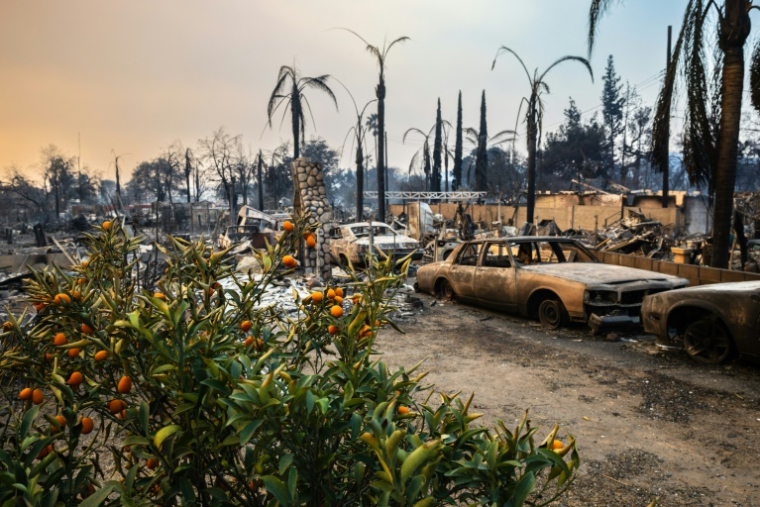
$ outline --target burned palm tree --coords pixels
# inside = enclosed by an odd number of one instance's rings
[[[283,106],[283,119],[289,108],[291,115],[291,122],[294,145],[293,151],[295,160],[300,156],[300,141],[305,141],[305,125],[306,121],[304,110],[308,109],[313,124],[314,120],[309,103],[304,93],[308,87],[322,92],[331,98],[338,110],[337,100],[333,92],[327,84],[330,76],[326,75],[315,77],[301,77],[294,64],[293,66],[282,66],[279,72],[277,83],[269,99],[267,110],[268,124],[271,129],[273,116],[279,108]]]
[[[558,59],[542,72],[536,69],[531,73],[517,53],[508,47],[503,46],[498,50],[492,65],[493,70],[499,57],[506,53],[512,54],[519,62],[526,73],[530,86],[526,116],[527,142],[528,157],[527,170],[528,187],[527,192],[527,214],[526,221],[531,224],[534,220],[537,150],[541,140],[544,105],[541,95],[551,93],[546,80],[547,75],[552,69],[565,62],[575,61],[585,66],[589,73],[593,83],[593,72],[588,61],[584,58],[576,56],[565,56]]]
[[[471,127],[464,129],[464,140],[470,147],[470,152],[474,151],[476,155],[474,160],[470,156],[470,162],[466,170],[468,186],[473,178],[472,171],[474,167],[477,174],[478,160],[485,166],[482,170],[487,172],[487,154],[490,149],[498,146],[504,143],[512,141],[516,138],[516,134],[514,130],[503,130],[488,139],[487,134],[482,134],[484,129],[477,130]],[[486,176],[485,172],[481,177],[485,180]],[[483,153],[485,153],[485,160],[483,160]],[[475,180],[479,179],[476,173]]]
[[[423,138],[423,143],[419,150],[413,156],[410,162],[409,169],[410,175],[416,168],[420,168],[425,176],[425,189],[428,191],[436,191],[434,187],[434,183],[432,179],[432,164],[434,156],[433,150],[434,148],[431,142],[434,138],[437,122],[435,123],[427,133],[418,128],[409,128],[404,134],[402,140],[405,143],[409,135],[416,134]],[[441,129],[450,129],[451,125],[447,120],[441,120]]]
[[[378,126],[377,159],[378,195],[378,214],[381,220],[385,220],[385,147],[385,99],[386,95],[385,80],[385,68],[387,56],[394,45],[410,40],[409,37],[403,36],[396,39],[389,43],[385,42],[382,47],[370,44],[356,32],[345,28],[339,28],[355,35],[364,43],[368,52],[376,58],[379,68],[379,80],[375,89],[377,102],[377,128]]]
[[[750,0],[688,0],[683,22],[656,106],[651,147],[653,165],[660,171],[666,171],[669,157],[670,117],[676,95],[676,81],[680,75],[686,97],[686,111],[683,130],[684,160],[692,184],[706,184],[714,196],[713,219],[713,249],[711,266],[722,268],[728,267],[733,196],[735,186],[745,68],[744,46],[751,30],[750,11],[758,7]],[[750,82],[752,106],[760,112],[760,43],[751,55]],[[613,0],[592,0],[589,13],[589,54],[592,51],[599,20],[612,4]],[[708,30],[717,33],[717,62],[712,72],[719,83],[713,101],[710,93],[707,56],[712,50],[714,38],[707,36]]]
[[[371,100],[365,104],[360,112],[352,94],[342,82],[338,81],[348,94],[354,106],[356,117],[356,123],[349,130],[343,144],[344,148],[349,135],[352,137],[352,152],[354,142],[356,145],[355,160],[356,166],[356,221],[361,221],[363,217],[364,168],[366,138],[368,131],[372,129],[371,117],[365,118],[365,113],[369,105],[376,101],[376,99]]]

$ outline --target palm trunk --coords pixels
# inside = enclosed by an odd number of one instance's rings
[[[294,146],[294,160],[298,159],[300,155],[300,98],[298,90],[295,84],[294,85],[291,100],[292,134],[293,132]]]
[[[714,182],[715,198],[713,216],[713,249],[711,267],[728,268],[733,197],[735,184],[741,114],[741,104],[744,76],[744,57],[743,46],[727,48],[725,52],[722,79],[722,111],[720,129],[720,137],[718,141],[718,156]]]
[[[535,123],[535,104],[534,99],[529,107],[528,118],[528,149],[527,172],[528,187],[527,192],[527,198],[526,221],[533,224],[534,218],[536,179],[537,137],[537,126]]]
[[[364,171],[363,163],[364,159],[361,140],[357,140],[356,163],[356,221],[362,221],[363,215],[363,205]]]
[[[385,92],[384,78],[381,72],[379,83],[376,88],[376,96],[378,100],[378,152],[377,156],[378,204],[378,215],[377,219],[384,222],[386,214],[385,197],[385,138],[384,134],[385,130],[385,107],[384,102],[386,90]]]
[[[258,162],[257,167],[258,193],[259,206],[259,210],[263,212],[264,210],[263,184],[262,175],[262,161],[261,152],[259,152]]]

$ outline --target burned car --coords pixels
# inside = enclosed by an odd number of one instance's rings
[[[683,348],[694,361],[706,364],[717,364],[727,360],[734,352],[760,358],[760,281],[749,282],[723,283],[697,286],[646,297],[642,309],[642,319],[645,330],[657,336],[657,344],[666,347]]]
[[[587,322],[594,331],[607,326],[631,325],[640,323],[640,310],[644,296],[687,286],[686,279],[639,269],[603,264],[584,246],[572,239],[553,237],[511,237],[463,242],[445,261],[422,266],[417,272],[416,288],[446,299],[456,299],[496,309],[517,312],[524,316],[537,319],[549,328],[557,328],[569,322]]]
[[[400,259],[410,255],[416,260],[422,257],[422,252],[418,241],[398,233],[385,223],[379,222],[361,222],[337,226],[331,232],[330,250],[333,258],[344,264],[350,262],[355,265],[362,265],[372,242],[375,254],[391,255],[395,258]]]

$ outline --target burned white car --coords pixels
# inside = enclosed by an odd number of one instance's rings
[[[399,260],[411,254],[414,260],[421,258],[422,252],[418,241],[398,233],[385,223],[379,222],[362,222],[337,226],[331,231],[330,250],[334,259],[345,265],[349,262],[355,265],[360,265],[364,264],[366,256],[370,250],[372,242],[374,255],[390,255]]]
[[[640,324],[640,311],[644,296],[687,286],[688,280],[674,276],[644,270],[600,263],[591,251],[572,239],[553,237],[534,237],[530,236],[470,241],[462,243],[445,261],[424,265],[417,272],[416,289],[447,299],[456,299],[501,310],[513,311],[539,320],[548,327],[557,328],[569,322],[587,322],[592,329],[598,330],[604,327]]]

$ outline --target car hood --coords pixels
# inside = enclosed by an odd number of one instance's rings
[[[408,248],[416,248],[420,245],[417,241],[411,238],[401,237],[378,236],[373,239],[374,244],[382,248]],[[355,244],[360,245],[369,245],[369,237],[364,237],[354,241]]]
[[[676,292],[681,293],[756,293],[760,292],[760,280],[755,281],[723,283],[718,283],[702,285],[680,289]]]
[[[544,274],[556,277],[579,282],[589,285],[600,284],[620,284],[641,281],[675,282],[682,279],[675,276],[634,268],[598,263],[554,263],[550,264],[531,265],[521,267],[521,270],[539,274]]]

